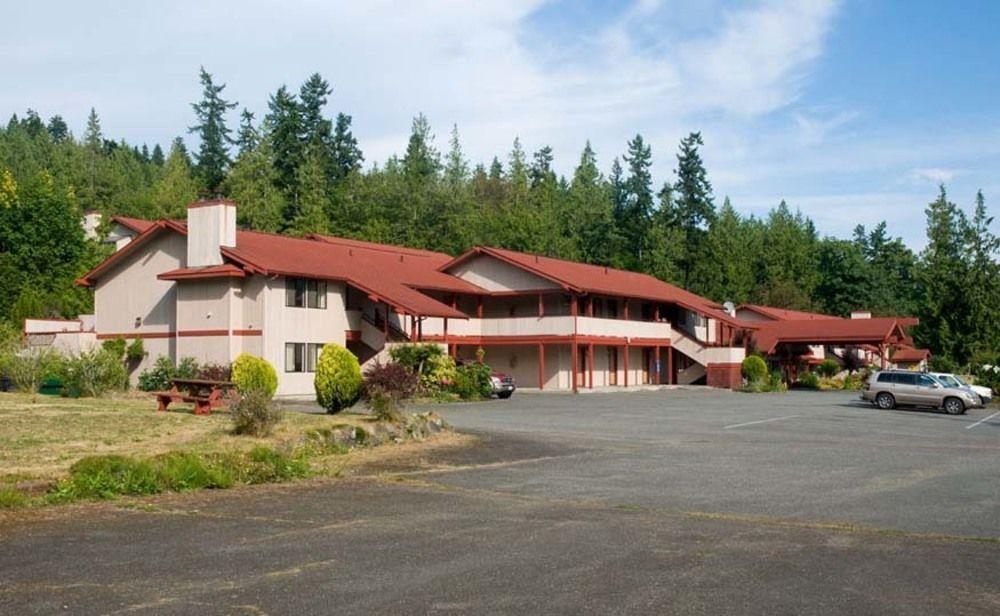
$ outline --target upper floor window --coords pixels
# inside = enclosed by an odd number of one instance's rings
[[[327,282],[318,280],[297,278],[287,278],[286,283],[286,307],[303,307],[321,309],[325,309],[327,305],[326,295],[327,291]]]

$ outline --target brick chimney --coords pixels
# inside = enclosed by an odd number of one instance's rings
[[[199,267],[223,264],[223,260],[220,251],[221,247],[236,247],[236,203],[222,199],[207,200],[189,204],[187,211],[187,267]]]

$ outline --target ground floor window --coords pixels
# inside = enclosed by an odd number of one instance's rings
[[[324,344],[320,343],[286,343],[285,348],[285,372],[315,372],[318,358]]]

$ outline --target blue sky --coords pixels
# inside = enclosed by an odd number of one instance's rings
[[[261,115],[268,95],[283,83],[296,88],[311,72],[320,71],[335,88],[329,111],[350,113],[369,164],[403,150],[413,114],[427,114],[444,148],[451,125],[457,123],[467,155],[476,163],[507,152],[516,135],[529,151],[551,144],[559,171],[570,173],[587,138],[592,141],[605,170],[637,131],[653,144],[656,183],[670,177],[678,140],[689,131],[701,130],[706,142],[704,154],[718,199],[728,194],[739,211],[761,215],[783,199],[813,217],[822,233],[847,236],[854,225],[888,220],[890,230],[918,248],[923,244],[923,209],[943,180],[955,202],[968,209],[978,188],[983,189],[993,212],[1000,197],[1000,43],[992,30],[1000,20],[1000,2],[901,2],[646,0],[619,3],[558,0],[350,2],[288,0],[284,2],[139,1],[126,4],[99,0],[86,3],[34,2],[5,7],[0,26],[0,47],[5,87],[0,92],[0,115],[36,108],[44,117],[60,112],[79,135],[91,105],[99,111],[106,134],[138,143],[167,142],[192,122],[189,103],[199,97],[197,71],[200,64],[228,84],[227,95]]]

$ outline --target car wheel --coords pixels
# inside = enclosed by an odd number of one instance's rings
[[[957,415],[965,413],[965,405],[959,398],[949,397],[944,402],[944,408],[946,412],[952,415]]]
[[[888,393],[883,392],[878,394],[875,401],[877,406],[881,409],[887,410],[895,408],[895,400],[893,395]]]
[[[498,398],[501,399],[506,399],[510,398],[513,392],[501,392],[497,394]]]

